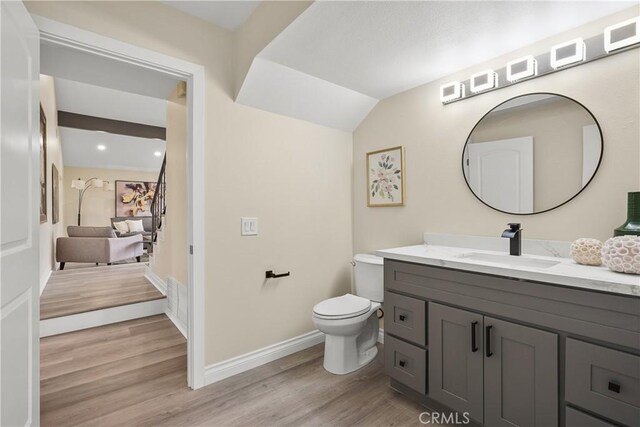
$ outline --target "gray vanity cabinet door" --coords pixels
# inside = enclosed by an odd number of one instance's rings
[[[428,331],[429,341],[428,382],[429,397],[453,409],[463,413],[467,412],[473,420],[483,423],[483,354],[482,333],[483,317],[478,314],[434,303],[428,303]],[[475,344],[471,341],[475,329]]]
[[[558,338],[556,334],[484,316],[485,349],[484,370],[484,396],[485,402],[484,423],[488,426],[539,426],[550,427],[558,425]]]

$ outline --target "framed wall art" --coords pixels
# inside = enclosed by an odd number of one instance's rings
[[[404,146],[390,148],[366,153],[367,179],[367,199],[369,207],[381,207],[404,206],[405,202],[405,179]]]
[[[59,205],[60,201],[59,188],[59,173],[57,167],[52,163],[52,223],[56,225],[59,221]]]
[[[151,216],[151,206],[156,186],[156,182],[133,181],[128,181],[116,180],[115,185],[115,217],[142,217]]]
[[[40,106],[40,172],[39,176],[40,184],[40,223],[44,223],[47,222],[47,138],[46,117],[42,106]]]

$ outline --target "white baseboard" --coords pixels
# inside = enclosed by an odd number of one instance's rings
[[[384,344],[384,329],[379,329],[378,340],[376,340],[380,343]]]
[[[273,361],[324,342],[324,334],[317,330],[311,332],[244,354],[225,361],[213,364],[205,367],[205,386]]]
[[[188,339],[187,328],[187,326],[176,316],[167,308],[166,310],[165,308],[165,313],[167,316],[186,339]]]
[[[154,272],[149,265],[145,265],[145,270],[144,277],[156,287],[163,295],[167,295],[167,286],[165,282]]]
[[[97,310],[73,315],[53,318],[40,321],[40,337],[45,337],[120,322],[138,318],[146,317],[164,313],[166,309],[166,298],[156,300],[126,305],[101,310]]]
[[[40,296],[41,296],[52,274],[52,270],[49,270],[47,274],[45,275],[44,280],[41,280],[40,285],[40,291],[39,289]]]

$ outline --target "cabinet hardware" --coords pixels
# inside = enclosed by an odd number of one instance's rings
[[[290,272],[285,273],[281,274],[276,274],[271,270],[265,272],[265,277],[266,279],[275,278],[279,278],[283,277],[290,276]]]
[[[616,393],[620,393],[621,388],[620,384],[618,384],[613,382],[609,382],[608,385],[608,390],[609,390]]]
[[[485,327],[485,343],[486,357],[488,358],[492,356],[493,354],[491,350],[491,330],[494,326],[490,325]]]
[[[404,360],[400,360],[399,363],[400,367],[404,367],[406,363]]]
[[[476,332],[476,326],[478,325],[478,321],[473,321],[471,324],[471,333],[472,331],[471,338],[471,351],[473,352],[477,352],[478,350]]]
[[[399,315],[399,320],[403,322],[405,321],[406,317],[405,315]]]

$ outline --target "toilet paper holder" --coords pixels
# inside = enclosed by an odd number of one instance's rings
[[[279,278],[283,277],[290,276],[290,272],[280,274],[276,274],[271,270],[265,272],[265,278],[268,279],[275,278]]]

